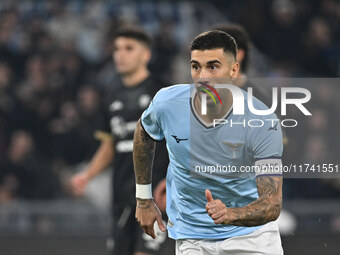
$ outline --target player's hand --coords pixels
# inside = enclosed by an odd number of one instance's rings
[[[205,193],[207,200],[206,209],[209,215],[214,221],[215,224],[228,224],[228,209],[224,203],[220,200],[218,199],[214,200],[210,191],[210,190],[206,189]]]
[[[89,181],[89,179],[86,173],[80,173],[75,175],[71,178],[70,185],[74,195],[80,196],[84,194],[85,188],[86,188]]]
[[[163,233],[166,229],[163,223],[162,219],[162,215],[158,208],[153,199],[137,199],[136,213],[135,215],[136,219],[141,227],[143,228],[144,232],[150,236],[154,239],[156,238],[154,230],[154,223],[156,220],[160,229]]]
[[[154,194],[154,200],[156,204],[162,213],[166,211],[166,181],[164,178],[163,180],[159,182],[159,183],[154,191],[153,196]]]

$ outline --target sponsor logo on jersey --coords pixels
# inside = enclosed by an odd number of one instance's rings
[[[187,138],[183,138],[185,139],[181,138],[176,137],[178,136],[172,135],[171,135],[176,141],[178,143],[182,142],[180,141],[185,141],[189,139]]]
[[[109,110],[113,112],[116,111],[123,109],[124,106],[122,102],[120,101],[115,101],[109,106]]]
[[[138,103],[140,107],[144,109],[147,108],[151,100],[151,96],[147,94],[144,94],[140,96],[138,100]]]
[[[116,116],[112,118],[111,119],[110,124],[112,132],[115,136],[117,136],[122,139],[129,135],[129,134],[133,133],[136,127],[137,123],[137,121],[124,122],[126,121],[120,116]]]
[[[174,225],[174,224],[169,218],[167,226],[168,225],[171,229]]]
[[[269,127],[267,131],[272,130],[278,131],[277,130],[277,128],[278,122],[273,126]]]

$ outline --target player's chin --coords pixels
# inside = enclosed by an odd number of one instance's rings
[[[117,68],[116,69],[119,74],[125,76],[123,75],[128,75],[132,73],[133,72],[132,68],[127,67],[129,66],[123,65],[119,65],[115,67]]]
[[[216,105],[212,98],[208,97],[210,98],[207,98],[207,102],[206,100],[207,103],[207,106],[210,107],[214,107]]]

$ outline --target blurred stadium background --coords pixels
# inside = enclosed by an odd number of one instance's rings
[[[340,73],[340,2],[335,0],[277,0],[211,1],[84,1],[0,0],[0,254],[83,254],[106,254],[106,239],[110,231],[110,170],[92,181],[83,198],[74,198],[68,184],[69,177],[84,167],[97,148],[98,143],[93,137],[93,132],[102,121],[101,111],[103,94],[108,87],[115,86],[116,75],[112,61],[112,33],[123,24],[132,23],[144,27],[155,39],[151,69],[170,84],[190,82],[188,43],[199,33],[218,23],[229,22],[240,23],[246,28],[253,43],[247,76],[276,78],[293,77],[332,77],[331,84],[323,84],[309,88],[312,92],[312,118],[301,118],[299,128],[287,131],[289,142],[285,149],[287,161],[295,163],[339,163],[340,149],[339,121],[340,111],[340,90],[338,77]],[[282,239],[286,254],[340,254],[340,179],[285,179],[284,196],[284,212],[282,216]]]

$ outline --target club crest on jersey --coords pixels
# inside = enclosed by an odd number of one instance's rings
[[[222,143],[228,146],[230,151],[232,151],[233,155],[233,157],[234,159],[238,157],[239,148],[243,145],[245,144],[243,143],[236,143],[224,142]]]

